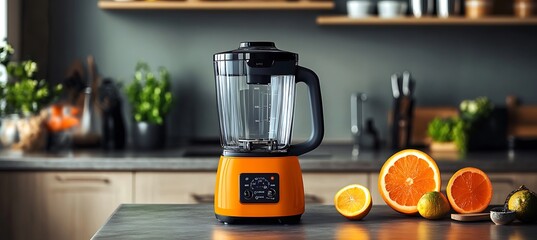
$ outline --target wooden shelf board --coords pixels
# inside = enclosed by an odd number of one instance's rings
[[[98,7],[102,9],[127,10],[140,10],[157,9],[161,10],[186,9],[213,10],[245,10],[247,9],[254,10],[320,10],[324,9],[329,10],[334,8],[334,3],[331,1],[307,1],[303,0],[297,1],[191,1],[193,0],[182,1],[108,1],[102,0],[98,2]]]
[[[441,18],[435,17],[413,18],[415,17],[387,18],[372,17],[368,18],[349,18],[347,15],[341,16],[319,16],[317,19],[317,24],[322,25],[537,25],[537,17],[525,18],[519,18],[508,16],[497,16],[477,19],[473,19],[462,17]]]

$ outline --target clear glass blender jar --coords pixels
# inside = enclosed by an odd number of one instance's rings
[[[320,142],[318,134],[321,140],[323,135],[322,110],[318,78],[312,71],[301,67],[297,65],[298,55],[294,53],[278,50],[272,42],[243,42],[238,49],[226,52],[214,54],[214,62],[221,141],[225,153],[253,153],[257,152],[274,153],[286,153],[290,148],[295,98],[295,87],[297,82],[305,82],[310,88],[310,94],[312,102],[314,129],[310,145],[312,140]],[[300,151],[290,153],[299,154],[307,148]],[[309,82],[313,82],[313,92]],[[299,72],[302,72],[301,77],[297,78]]]

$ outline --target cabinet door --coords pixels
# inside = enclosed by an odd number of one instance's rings
[[[20,239],[42,239],[45,228],[40,222],[45,218],[45,208],[43,202],[43,186],[42,175],[29,172],[0,172],[0,238],[17,240]]]
[[[303,173],[304,189],[305,193],[306,203],[318,203],[330,205],[334,204],[334,197],[338,190],[350,184],[359,184],[368,187],[369,185],[369,181],[367,173]]]
[[[216,173],[210,172],[135,172],[135,203],[177,203],[181,204],[196,203],[212,203],[214,198],[214,190],[216,177]]]
[[[123,203],[132,203],[132,191],[133,187],[132,178],[132,173],[76,172],[49,172],[42,173],[45,184],[46,219],[41,219],[42,223],[46,226],[46,232],[47,239],[89,239],[105,223],[108,218],[119,205]]]

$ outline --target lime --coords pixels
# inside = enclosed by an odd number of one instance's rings
[[[523,186],[517,190],[509,197],[507,205],[508,205],[508,209],[516,212],[516,218],[523,222],[531,222],[537,220],[537,196],[532,192]]]
[[[424,194],[417,203],[417,207],[419,214],[425,218],[430,219],[438,219],[442,218],[449,213],[450,209],[450,205],[445,195],[440,192],[436,191],[432,191]]]

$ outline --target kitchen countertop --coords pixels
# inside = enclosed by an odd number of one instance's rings
[[[350,221],[339,215],[332,205],[306,205],[306,211],[299,224],[291,225],[228,225],[220,223],[215,219],[212,205],[177,205],[125,204],[119,206],[113,214],[92,239],[227,239],[344,239],[456,239],[534,239],[537,234],[537,223],[527,224],[516,222],[509,225],[498,226],[490,221],[474,222],[461,222],[453,221],[448,218],[441,220],[427,220],[418,216],[406,216],[398,213],[386,206],[374,206],[368,215],[360,221]]]
[[[95,151],[77,151],[66,154],[38,153],[24,154],[19,152],[5,151],[0,151],[0,171],[7,171],[11,170],[18,171],[216,171],[221,148],[215,147],[194,146],[182,149],[151,152],[121,151],[113,152]],[[357,158],[353,158],[351,145],[323,145],[312,152],[300,157],[301,168],[305,172],[378,172],[386,159],[396,151],[390,150],[382,150],[378,151],[362,150]],[[472,152],[463,157],[450,154],[439,155],[435,154],[430,155],[436,160],[441,171],[455,171],[463,167],[470,166],[478,167],[487,172],[537,172],[537,151],[516,151],[514,155],[509,155],[507,151],[495,151],[491,152]]]

